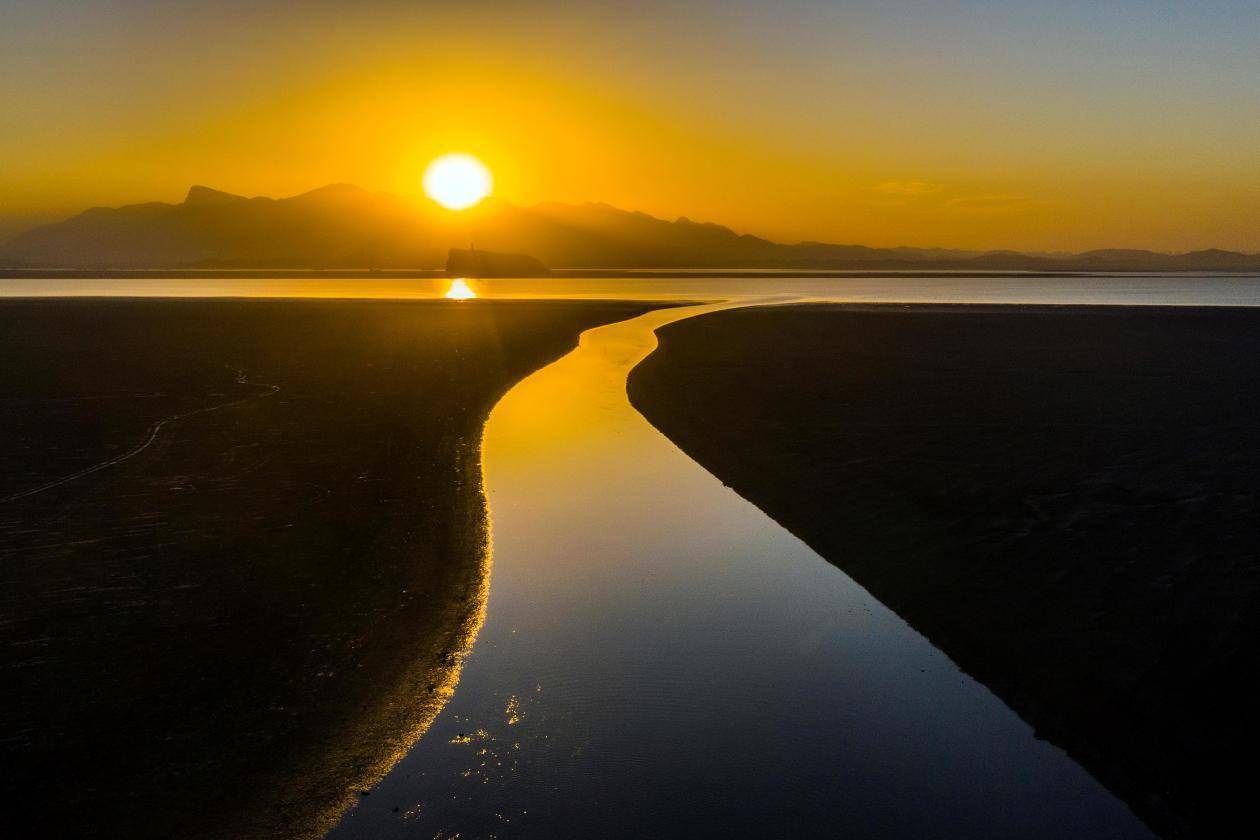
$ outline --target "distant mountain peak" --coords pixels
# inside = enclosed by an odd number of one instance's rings
[[[298,202],[342,202],[351,201],[358,202],[383,198],[384,197],[356,185],[345,183],[333,183],[319,187],[281,201]]]
[[[1209,248],[1200,250],[1187,252],[1184,256],[1191,257],[1214,258],[1225,258],[1229,259],[1244,258],[1251,255],[1242,252],[1217,248]]]
[[[184,205],[218,205],[248,201],[245,197],[225,192],[201,185],[193,185],[189,190],[184,201]]]
[[[933,270],[1144,271],[1260,271],[1260,256],[1215,249],[1179,254],[1160,254],[1133,249],[1107,249],[1079,254],[1024,254],[1003,249],[986,253],[935,248],[884,248],[816,242],[778,243],[683,215],[672,221],[598,202],[576,205],[550,202],[523,209],[491,199],[475,216],[452,219],[405,198],[336,182],[292,197],[278,198],[240,196],[201,185],[190,187],[183,204],[151,203],[96,209],[15,235],[0,248],[0,260],[29,267],[173,268],[181,266],[438,268],[448,257],[448,249],[468,243],[470,222],[476,220],[477,253],[531,254],[554,268],[744,268]]]

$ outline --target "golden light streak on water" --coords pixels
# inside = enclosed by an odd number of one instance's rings
[[[454,300],[464,300],[477,298],[477,294],[468,284],[464,278],[457,278],[452,280],[448,290],[443,294],[444,298]]]

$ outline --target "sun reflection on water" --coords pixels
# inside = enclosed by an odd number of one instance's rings
[[[444,298],[452,300],[462,300],[475,299],[477,295],[464,278],[457,278],[452,280],[448,290],[444,293]]]

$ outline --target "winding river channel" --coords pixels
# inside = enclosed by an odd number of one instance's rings
[[[842,573],[679,451],[632,408],[626,396],[626,374],[656,346],[656,327],[733,303],[660,310],[584,333],[578,349],[516,385],[495,408],[484,433],[483,460],[493,537],[492,577],[486,619],[453,697],[428,732],[342,820],[330,836],[341,838],[710,836],[807,837],[1148,837],[1128,808],[905,623]]]

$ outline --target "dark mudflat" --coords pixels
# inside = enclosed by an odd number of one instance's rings
[[[478,605],[486,533],[479,458],[480,431],[491,406],[515,381],[573,347],[581,329],[639,314],[651,306],[592,302],[403,302],[35,300],[0,302],[0,740],[3,837],[317,836],[358,788],[368,786],[430,716]]]
[[[1250,819],[1260,638],[1260,311],[1247,309],[813,305],[724,312],[681,322],[660,330],[661,348],[632,373],[629,392],[636,407],[683,449],[883,600],[1128,801],[1154,828],[1171,836],[1227,836]]]

